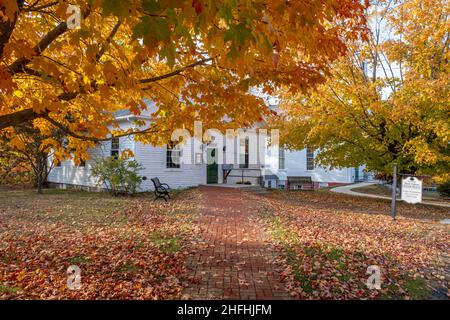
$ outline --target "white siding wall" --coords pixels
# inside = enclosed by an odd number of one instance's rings
[[[157,147],[136,142],[136,146],[135,157],[136,161],[146,168],[140,172],[141,175],[147,177],[147,180],[142,182],[141,187],[143,191],[153,190],[153,184],[150,179],[154,177],[158,177],[162,183],[167,183],[172,188],[184,188],[206,183],[206,166],[203,164],[187,164],[181,163],[181,168],[166,168],[166,146],[162,147]],[[192,147],[190,142],[186,147]]]
[[[311,180],[317,182],[340,183],[349,183],[353,182],[354,173],[354,169],[352,168],[335,169],[331,170],[326,168],[320,167],[315,167],[314,170],[307,170],[306,153],[306,149],[299,151],[288,151],[287,149],[285,155],[286,159],[285,166],[286,170],[284,170],[288,176],[309,176],[313,179]]]
[[[103,187],[90,175],[90,170],[96,159],[109,156],[110,152],[111,142],[107,141],[98,144],[96,147],[89,150],[90,159],[86,162],[86,166],[82,167],[76,166],[72,159],[66,160],[62,162],[60,167],[54,167],[48,177],[48,181],[56,183],[75,185],[93,187]],[[134,151],[135,147],[135,143],[132,137],[122,137],[119,139],[120,151],[127,149]]]
[[[153,184],[150,179],[154,177],[158,177],[162,183],[166,183],[173,188],[184,188],[206,183],[206,168],[205,164],[181,164],[181,168],[166,168],[166,146],[162,147],[157,147],[140,143],[134,141],[132,136],[120,138],[120,150],[129,149],[133,151],[135,155],[135,160],[145,168],[139,172],[141,176],[148,177],[141,185],[141,191],[146,191],[153,190]],[[95,148],[89,151],[91,158],[86,163],[86,167],[77,167],[72,160],[63,161],[61,167],[55,167],[51,172],[49,176],[49,182],[94,187],[100,186],[97,182],[90,174],[90,169],[96,158],[109,156],[111,143],[109,141],[101,144]],[[221,180],[221,173],[219,170],[219,183]]]
[[[167,183],[173,188],[184,188],[206,183],[206,166],[205,157],[202,164],[195,164],[193,158],[192,164],[182,163],[180,168],[166,168],[166,146],[158,147],[135,142],[133,136],[120,138],[120,151],[127,149],[133,150],[136,161],[144,167],[140,174],[148,179],[141,184],[141,191],[153,190],[153,184],[150,179],[157,176],[162,183]],[[339,170],[333,170],[317,167],[313,170],[306,170],[306,150],[296,151],[285,151],[285,170],[279,170],[289,176],[311,176],[312,180],[316,182],[341,183],[350,183],[354,181],[354,168],[346,168]],[[95,187],[100,185],[90,176],[90,169],[96,158],[110,156],[111,141],[107,141],[100,144],[96,147],[89,151],[91,157],[86,163],[85,167],[75,166],[73,160],[64,161],[60,167],[54,167],[49,176],[49,182]],[[223,176],[222,167],[219,163],[218,173],[219,177],[218,182],[223,184]],[[218,144],[208,146],[222,149],[223,136],[217,139]],[[245,175],[260,176],[260,171],[248,170]],[[184,148],[189,148],[194,158],[193,139]],[[228,183],[234,183],[242,179],[236,177],[228,177]],[[122,129],[131,126],[129,122],[125,121],[121,123]],[[256,180],[251,182],[257,183],[257,179],[246,178],[243,180]],[[239,174],[241,170],[234,170],[233,175]],[[236,142],[235,156],[237,159],[237,151],[238,145]],[[250,164],[250,168],[260,166]],[[265,167],[271,167],[267,162]],[[232,150],[226,150],[224,154]]]

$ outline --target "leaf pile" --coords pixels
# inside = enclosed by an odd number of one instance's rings
[[[444,290],[448,296],[450,237],[449,227],[438,223],[435,218],[448,216],[447,210],[422,206],[410,206],[403,204],[399,206],[400,217],[394,222],[387,214],[389,210],[388,203],[376,200],[318,192],[282,193],[276,192],[262,199],[266,228],[271,232],[275,244],[283,254],[278,261],[285,267],[282,275],[292,296],[302,299],[325,299],[398,298],[409,299],[430,298],[432,287]],[[369,265],[378,265],[381,270],[381,290],[369,290],[365,284],[369,276],[366,272]]]
[[[69,192],[49,190],[44,196],[35,196],[29,191],[16,191],[4,192],[0,197],[0,299],[163,299],[179,297],[184,286],[186,268],[184,262],[188,249],[186,248],[195,229],[191,221],[196,213],[197,195],[195,191],[183,192],[167,204],[162,202],[154,202],[152,196],[144,195],[133,198],[113,198],[108,195],[83,192]],[[81,282],[82,286],[80,290],[69,290],[67,286],[67,268],[71,265],[76,265],[81,268]]]

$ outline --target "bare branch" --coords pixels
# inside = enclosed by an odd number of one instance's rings
[[[0,115],[0,130],[10,126],[14,126],[19,124],[25,122],[38,118],[42,118],[48,115],[48,112],[40,114],[35,113],[32,109],[25,109],[10,114],[4,115]],[[172,72],[158,76],[150,78],[138,80],[138,82],[142,84],[154,82],[178,75],[187,69],[206,64],[208,62],[213,60],[215,58],[206,58],[185,66]],[[82,86],[78,91],[70,92],[66,92],[62,93],[57,96],[58,100],[63,101],[69,101],[75,99],[78,95],[86,93],[86,89]],[[91,85],[93,89],[96,92],[96,87],[95,82]]]
[[[61,22],[53,29],[47,33],[33,49],[35,54],[35,56],[39,56],[43,51],[47,49],[52,42],[56,40],[59,36],[63,34],[68,30],[66,22]],[[23,69],[31,60],[31,58],[21,57],[9,66],[10,74],[20,73]],[[89,7],[84,13],[84,18],[88,17],[91,12]]]
[[[108,46],[111,42],[118,30],[121,24],[121,23],[120,19],[115,25],[112,30],[106,41],[103,45],[99,52],[97,53],[96,58],[96,62],[99,62],[104,53],[105,53]]]
[[[116,135],[112,135],[106,138],[99,138],[88,136],[81,135],[71,130],[66,126],[53,119],[47,115],[46,115],[41,117],[48,121],[51,123],[51,124],[60,129],[66,134],[78,139],[86,141],[100,142],[104,141],[108,141],[114,138],[116,138],[133,135],[139,135],[143,134],[156,133],[160,131],[155,127],[150,127],[146,129],[142,130],[132,131]]]
[[[140,81],[138,82],[142,84],[154,82],[161,80],[178,75],[187,69],[197,67],[195,66],[203,65],[215,59],[213,58],[206,58],[201,60],[200,60],[185,66],[172,72],[162,75],[150,78],[138,80]]]
[[[55,1],[44,5],[38,6],[36,5],[40,2],[38,1],[35,2],[35,3],[27,7],[25,7],[20,11],[29,12],[34,12],[43,10],[56,5],[58,4],[58,1]]]
[[[23,110],[17,111],[13,113],[0,116],[0,129],[4,129],[4,128],[12,126],[16,126],[22,123],[24,123],[37,118],[41,117],[43,115],[39,115],[34,112],[33,109],[27,109]]]

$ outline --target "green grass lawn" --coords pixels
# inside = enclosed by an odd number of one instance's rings
[[[373,184],[375,185],[369,185],[369,186],[353,188],[352,191],[364,193],[369,194],[386,196],[390,197],[392,194],[392,190],[388,187],[383,185],[377,184]],[[444,202],[450,203],[450,199],[440,196],[438,192],[434,191],[423,191],[423,200],[429,201]]]

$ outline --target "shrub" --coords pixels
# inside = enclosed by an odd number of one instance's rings
[[[447,181],[439,185],[437,188],[438,193],[442,196],[446,197],[450,197],[450,180]]]
[[[96,177],[105,187],[108,190],[114,195],[123,194],[135,194],[143,179],[137,173],[144,168],[134,160],[129,160],[113,157],[109,157],[97,161],[93,166],[91,172],[92,176]]]

